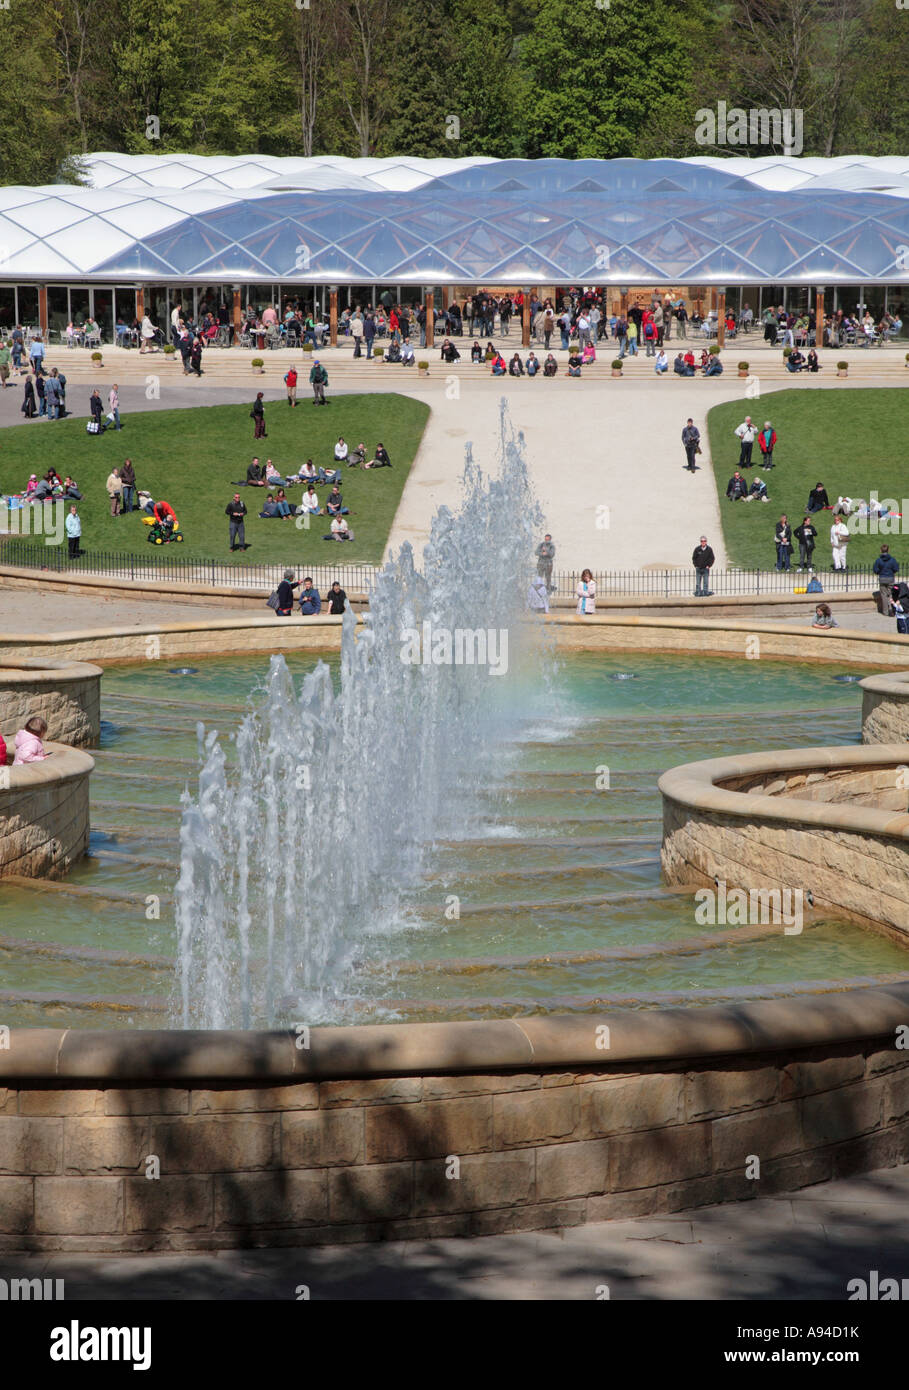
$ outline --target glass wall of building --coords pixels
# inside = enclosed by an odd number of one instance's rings
[[[47,288],[49,340],[53,341],[58,338],[62,341],[66,337],[65,332],[67,325],[70,321],[69,306],[69,286],[58,286],[52,285]]]
[[[114,336],[114,320],[113,287],[95,287],[92,293],[92,316],[99,327],[103,341],[112,341]]]
[[[39,307],[37,286],[26,286],[17,286],[17,321],[24,327],[38,328],[39,324]]]
[[[116,286],[115,291],[115,322],[121,322],[129,326],[133,325],[136,315],[136,292],[132,286]]]
[[[0,328],[7,330],[11,329],[17,321],[16,300],[15,286],[0,285]]]

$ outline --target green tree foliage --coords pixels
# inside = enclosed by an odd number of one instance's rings
[[[804,154],[903,153],[909,102],[902,79],[909,66],[909,14],[889,0],[309,0],[124,0],[12,0],[0,17],[0,180],[33,183],[80,178],[78,156],[88,151],[383,155],[537,157],[661,157],[714,152],[696,143],[697,112],[724,100],[729,107],[794,107],[804,111]]]

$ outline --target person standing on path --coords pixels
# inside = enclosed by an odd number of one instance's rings
[[[576,589],[577,600],[577,615],[591,615],[595,613],[595,597],[596,591],[592,573],[589,569],[584,569]]]
[[[888,544],[882,544],[880,554],[873,563],[873,570],[879,581],[879,610],[883,615],[888,617],[892,616],[891,598],[892,587],[896,582],[896,577],[899,571],[899,563],[890,553]]]
[[[264,392],[258,392],[250,414],[254,421],[254,439],[267,438],[265,426],[264,397]]]
[[[285,375],[284,380],[286,385],[288,404],[290,408],[295,408],[297,404],[296,396],[298,376],[295,368],[291,366]]]
[[[79,558],[82,553],[80,544],[82,531],[81,520],[78,514],[77,506],[73,503],[65,519],[65,528],[68,541],[68,555],[70,559]]]
[[[325,394],[325,388],[328,384],[327,372],[319,360],[315,360],[312,366],[309,379],[313,389],[314,405],[326,405]]]
[[[682,432],[682,440],[686,455],[686,468],[693,473],[697,468],[695,457],[700,451],[700,433],[690,416]]]
[[[847,567],[846,563],[847,547],[850,536],[849,531],[841,515],[837,515],[830,529],[830,540],[832,552],[832,566],[834,570],[844,571]]]
[[[696,572],[696,582],[695,597],[711,596],[712,592],[709,588],[709,578],[710,570],[715,562],[715,556],[712,548],[708,545],[706,536],[701,535],[699,544],[693,551],[692,562]]]
[[[224,510],[229,519],[229,538],[230,548],[233,553],[238,548],[245,551],[245,516],[248,510],[240,497],[239,493],[235,493],[233,498]]]
[[[354,347],[353,358],[357,359],[362,357],[362,348],[364,336],[364,322],[363,317],[358,308],[350,319],[350,335],[353,339],[354,343]]]
[[[550,533],[546,533],[543,540],[536,548],[537,564],[537,574],[544,579],[548,590],[551,591],[551,584],[555,551],[555,547]]]
[[[752,462],[752,450],[756,432],[749,415],[744,421],[734,432],[740,441],[740,455],[738,467],[750,467]]]
[[[112,417],[115,430],[119,431],[121,428],[119,409],[119,400],[118,383],[113,383],[109,393],[109,412]]]

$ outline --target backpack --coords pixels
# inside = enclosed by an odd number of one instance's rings
[[[822,593],[824,590],[818,578],[812,577],[806,588],[806,593]]]

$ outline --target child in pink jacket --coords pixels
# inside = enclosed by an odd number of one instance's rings
[[[42,740],[47,730],[47,722],[39,716],[35,716],[27,721],[25,727],[17,732],[15,739],[15,754],[13,766],[21,765],[45,759],[47,755]]]

